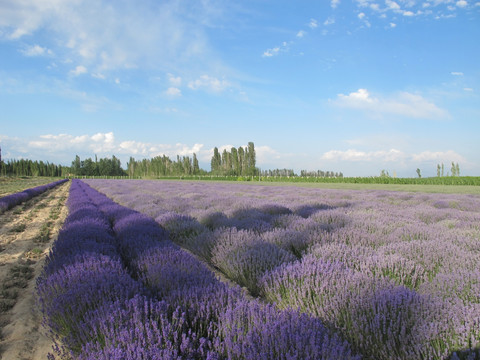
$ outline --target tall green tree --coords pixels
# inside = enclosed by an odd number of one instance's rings
[[[198,175],[200,172],[199,163],[197,157],[195,153],[193,153],[193,173],[194,175]]]
[[[211,172],[214,174],[218,174],[221,172],[221,168],[222,162],[221,156],[217,147],[215,147],[214,150],[214,154],[211,160]]]
[[[231,154],[232,167],[232,171],[233,175],[237,176],[240,175],[240,170],[238,153],[236,148],[234,147],[232,147],[230,152]]]
[[[456,166],[454,162],[452,160],[451,167],[451,176],[457,176],[456,171]]]
[[[239,164],[239,174],[237,175],[244,175],[245,173],[246,168],[245,151],[243,147],[239,147],[237,151]]]
[[[256,173],[256,155],[255,151],[254,144],[253,142],[249,142],[248,145],[247,159],[248,165],[247,175],[255,175]]]

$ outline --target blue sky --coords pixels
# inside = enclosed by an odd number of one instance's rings
[[[436,176],[436,165],[443,162],[448,170],[452,161],[459,162],[461,175],[480,175],[480,0],[351,0],[291,1],[280,0],[230,1],[222,0],[182,1],[26,0],[0,0],[0,143],[3,159],[24,158],[43,160],[69,165],[76,154],[85,157],[117,155],[124,166],[131,155],[137,159],[164,154],[169,156],[197,154],[202,167],[209,170],[213,147],[245,146],[253,140],[257,151],[257,164],[261,169],[282,168],[341,171],[348,176],[375,176],[384,168],[392,175],[414,177],[418,167],[424,176]]]

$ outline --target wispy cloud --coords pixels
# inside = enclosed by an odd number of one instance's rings
[[[231,86],[231,85],[228,81],[224,79],[220,79],[207,75],[202,75],[197,79],[189,82],[188,87],[193,90],[197,90],[202,89],[213,92],[217,93],[222,92]]]
[[[340,3],[340,0],[331,0],[331,6],[334,10]]]
[[[70,74],[74,76],[78,76],[84,74],[86,74],[88,71],[86,67],[82,65],[78,65],[80,66],[76,66],[75,69],[71,70],[70,73]]]
[[[306,35],[306,31],[302,30],[301,30],[299,31],[298,31],[296,36],[299,38],[301,38],[305,36]]]
[[[105,1],[69,1],[46,0],[42,1],[0,1],[0,39],[29,41],[26,36],[44,30],[52,33],[56,39],[55,49],[50,50],[35,44],[27,47],[23,52],[28,56],[35,56],[55,53],[62,61],[69,59],[76,65],[85,65],[95,73],[104,73],[115,70],[142,68],[174,68],[179,58],[185,63],[209,65],[209,47],[205,29],[209,17],[218,15],[219,11],[213,12],[209,7],[221,5],[202,2],[190,7],[175,1],[167,1],[152,3],[116,2],[112,3]]]
[[[288,43],[287,42],[283,42],[280,46],[276,46],[276,47],[265,50],[263,54],[262,53],[262,57],[271,57],[276,56],[283,52],[288,52],[289,48],[289,45],[293,43],[292,42]],[[298,32],[297,35],[297,37],[302,37],[303,35],[302,33],[302,36],[298,36]]]
[[[336,99],[332,101],[333,104],[340,107],[362,110],[375,115],[375,116],[394,115],[403,116],[409,118],[440,119],[444,119],[449,117],[449,113],[445,110],[440,108],[432,102],[424,98],[420,95],[414,94],[407,92],[401,92],[389,97],[376,97],[371,95],[367,89],[359,89],[346,95],[339,94]]]
[[[457,1],[453,0],[426,0],[422,1],[406,0],[385,0],[383,3],[375,0],[355,0],[358,7],[364,12],[370,10],[375,14],[381,18],[386,18],[391,14],[393,15],[391,20],[396,19],[396,15],[402,15],[406,17],[423,16],[428,16],[437,19],[454,17],[457,9],[467,9],[472,6],[465,0],[461,0]]]
[[[380,161],[385,162],[397,162],[405,158],[405,154],[397,149],[374,151],[367,152],[354,149],[344,150],[346,151],[336,150],[331,150],[323,154],[322,157],[323,160],[334,161],[341,161],[364,162]]]
[[[173,86],[178,87],[182,85],[182,78],[179,76],[175,76],[169,73],[168,72],[167,76],[169,83]]]
[[[163,93],[166,95],[170,97],[178,97],[182,96],[182,93],[180,89],[175,87],[170,87]]]
[[[262,53],[262,57],[270,57],[275,56],[279,54],[281,49],[280,47],[275,47],[273,48],[272,48],[265,50],[263,54]]]
[[[23,153],[26,158],[34,158],[37,152],[43,154],[43,159],[50,158],[50,161],[71,161],[72,154],[77,154],[83,157],[90,157],[94,155],[110,157],[112,155],[128,158],[129,156],[146,157],[152,157],[164,155],[171,157],[178,155],[185,156],[190,156],[194,153],[200,153],[205,152],[204,145],[199,143],[191,145],[179,143],[173,144],[153,143],[130,140],[118,141],[113,132],[109,132],[103,133],[99,132],[92,135],[86,134],[81,135],[61,134],[48,134],[39,136],[31,140],[4,137],[0,139],[8,144],[10,151]],[[66,160],[58,156],[67,156]]]
[[[24,49],[20,50],[22,54],[29,57],[42,56],[51,56],[53,55],[53,51],[45,47],[42,47],[36,44],[32,46],[26,46]]]
[[[336,161],[355,162],[374,162],[398,164],[407,164],[434,163],[441,162],[448,163],[452,161],[462,163],[466,163],[467,161],[463,156],[452,150],[444,151],[425,151],[418,153],[410,153],[395,149],[372,151],[364,151],[353,149],[349,149],[347,150],[330,150],[322,155],[323,160],[334,162]]]
[[[318,24],[317,20],[312,18],[309,23],[308,26],[312,29],[314,29],[318,27]]]
[[[323,25],[326,26],[328,26],[334,24],[335,22],[335,18],[331,16],[330,16],[324,21]]]

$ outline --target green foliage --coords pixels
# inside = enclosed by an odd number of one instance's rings
[[[82,161],[78,155],[77,155],[72,163],[70,171],[72,175],[79,176],[125,176],[126,174],[125,170],[122,169],[120,160],[113,155],[111,159],[107,158],[102,158],[99,161],[95,155],[95,162],[90,157]]]
[[[256,155],[253,141],[249,142],[247,147],[231,148],[230,152],[224,149],[221,155],[217,147],[214,148],[214,153],[211,160],[211,174],[217,176],[254,176],[258,175],[260,170],[256,166]]]
[[[198,161],[195,152],[193,155],[193,159],[188,156],[180,157],[178,154],[175,162],[165,155],[155,157],[151,159],[135,160],[132,156],[127,164],[127,175],[131,177],[156,178],[160,178],[173,176],[177,177],[197,175],[205,174],[206,172],[199,168]]]
[[[280,182],[309,183],[339,183],[362,184],[381,184],[412,185],[463,185],[480,186],[480,177],[439,177],[417,178],[397,178],[385,176],[381,177],[328,177],[307,178],[305,177],[279,177],[273,178],[265,177],[261,177],[259,181]]]
[[[56,165],[48,162],[38,161],[34,161],[26,159],[22,159],[18,160],[9,160],[6,162],[0,161],[0,175],[5,176],[12,176],[21,177],[25,176],[60,177],[64,175],[65,168],[60,165]]]

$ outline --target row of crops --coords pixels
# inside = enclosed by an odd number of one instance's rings
[[[36,287],[38,305],[44,316],[44,324],[50,329],[58,344],[54,355],[62,358],[91,359],[360,359],[352,352],[348,343],[326,327],[320,319],[292,310],[279,310],[275,307],[246,297],[240,287],[232,287],[220,282],[205,264],[169,240],[168,234],[150,217],[119,205],[79,180],[73,180],[68,201],[69,214],[51,250]]]
[[[245,288],[262,302],[272,304],[277,311],[299,311],[322,324],[330,335],[334,333],[350,344],[353,353],[367,359],[476,359],[480,353],[480,197],[473,195],[420,194],[379,191],[347,191],[285,187],[270,187],[234,184],[210,184],[144,181],[111,181],[89,180],[90,184],[118,202],[147,215],[168,231],[171,240],[222,272],[230,279]],[[243,355],[234,356],[224,352],[228,358],[250,358]],[[290,358],[323,358],[305,355]],[[250,331],[245,321],[242,333]],[[248,340],[254,344],[260,333]],[[299,331],[290,329],[300,339]],[[276,355],[267,358],[289,358]],[[263,347],[269,342],[261,338]]]
[[[44,192],[53,188],[67,181],[67,179],[62,179],[64,180],[59,180],[51,183],[27,189],[23,191],[14,193],[0,198],[0,214],[12,208],[17,205],[18,205],[39,195]]]

